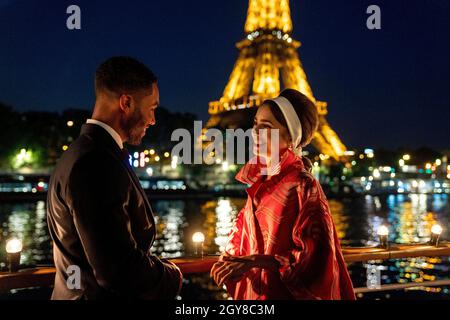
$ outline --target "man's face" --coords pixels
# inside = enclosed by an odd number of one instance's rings
[[[144,137],[148,127],[156,123],[155,114],[155,110],[159,104],[159,92],[157,84],[155,82],[152,86],[152,93],[150,94],[145,93],[133,95],[132,102],[130,107],[131,109],[129,114],[123,121],[123,128],[128,137],[127,142],[131,145],[139,145]]]

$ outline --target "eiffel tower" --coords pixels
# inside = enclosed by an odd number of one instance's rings
[[[276,97],[280,92],[281,87],[297,89],[311,99],[315,104],[318,110],[320,121],[319,127],[312,142],[313,146],[321,153],[339,161],[346,148],[325,118],[327,114],[327,103],[316,99],[309,84],[297,51],[301,43],[293,39],[291,35],[293,30],[289,4],[289,0],[250,0],[244,29],[246,38],[236,44],[239,51],[239,55],[220,100],[209,102],[209,111],[210,117],[205,128],[217,128],[221,129],[234,128],[241,128],[246,129],[252,126],[257,107],[266,99]]]

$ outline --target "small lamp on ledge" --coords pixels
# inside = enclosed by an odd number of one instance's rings
[[[382,225],[378,227],[377,233],[379,237],[380,245],[378,245],[382,248],[386,249],[389,247],[388,243],[388,239],[389,231],[388,227],[384,225]]]
[[[431,245],[435,245],[437,247],[439,244],[439,239],[442,232],[442,227],[438,224],[434,224],[431,229],[431,236],[430,243]]]
[[[11,238],[6,242],[6,246],[7,260],[9,272],[14,272],[18,271],[20,264],[21,252],[23,247],[22,245],[22,241],[19,239],[15,238]]]
[[[200,255],[203,259],[203,245],[205,238],[204,234],[201,232],[195,232],[192,237],[192,241],[194,242],[195,248],[195,255],[199,256]]]

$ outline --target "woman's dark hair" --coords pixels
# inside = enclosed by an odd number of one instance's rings
[[[306,96],[300,92],[294,89],[285,89],[279,95],[289,100],[301,122],[302,128],[302,133],[301,146],[303,147],[309,144],[313,138],[319,124],[319,119],[317,109],[314,103]],[[287,128],[287,122],[278,105],[274,102],[270,100],[267,100],[262,103],[268,105],[272,113],[279,123]],[[312,164],[310,160],[303,156],[302,159],[306,169],[310,171],[312,168]]]

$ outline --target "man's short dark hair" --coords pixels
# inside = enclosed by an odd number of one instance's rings
[[[123,56],[118,56],[116,57],[112,57],[100,64],[96,71],[95,82],[95,90],[97,94],[105,90],[111,91],[118,94],[121,94],[125,92],[135,92],[144,89],[151,89],[153,84],[158,80],[152,71],[142,63],[131,57]]]

